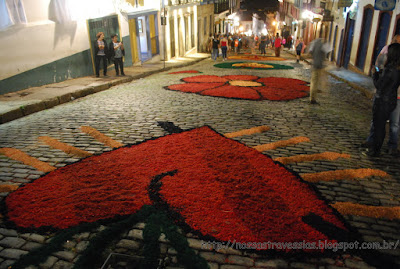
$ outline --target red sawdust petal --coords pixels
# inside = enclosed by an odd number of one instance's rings
[[[229,80],[243,80],[247,81],[256,80],[260,77],[256,76],[250,75],[226,75],[228,76],[223,76],[223,78],[225,78]]]
[[[187,82],[208,83],[213,82],[227,82],[228,80],[222,77],[213,75],[200,75],[198,76],[183,78],[182,81]]]
[[[223,86],[212,89],[203,91],[201,94],[203,95],[220,97],[233,98],[241,99],[254,100],[260,100],[260,96],[253,88],[249,87],[244,87],[228,85]]]
[[[180,71],[168,73],[169,74],[176,74],[191,73],[201,73],[199,71],[195,70],[188,70],[186,71]]]
[[[285,90],[279,89],[269,86],[264,86],[260,87],[257,87],[257,91],[259,92],[263,99],[271,100],[275,101],[286,100],[291,100],[299,98],[305,97],[309,94],[305,91],[292,89],[293,90]]]
[[[201,92],[201,91],[209,89],[212,89],[216,87],[221,86],[225,84],[225,82],[214,82],[210,83],[192,83],[176,84],[165,87],[171,90],[178,91],[193,93]]]

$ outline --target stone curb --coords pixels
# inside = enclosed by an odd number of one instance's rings
[[[117,85],[130,82],[136,79],[144,78],[153,74],[170,70],[174,68],[179,68],[188,66],[199,62],[208,58],[199,58],[189,62],[167,67],[149,71],[134,75],[125,77],[111,82],[107,82],[103,84],[95,86],[87,87],[81,89],[71,93],[69,93],[56,97],[39,101],[19,108],[13,109],[4,113],[0,114],[0,124],[6,123],[23,117],[31,114],[37,112],[45,110],[74,100],[85,96],[103,91]]]

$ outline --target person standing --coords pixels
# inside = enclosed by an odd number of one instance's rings
[[[261,55],[266,55],[266,45],[267,45],[266,41],[266,37],[264,36],[261,37],[259,48],[260,46],[260,51]]]
[[[220,42],[220,49],[221,47],[223,61],[225,61],[227,58],[228,40],[225,35],[222,35]]]
[[[216,61],[218,57],[219,41],[217,34],[215,34],[212,40],[211,44],[212,48],[211,49],[212,54],[212,58],[215,62]]]
[[[111,59],[113,59],[116,72],[116,75],[119,76],[119,69],[121,72],[121,76],[125,76],[123,65],[123,56],[125,55],[124,46],[122,42],[118,42],[118,38],[116,34],[115,34],[111,36],[112,40],[110,43],[110,55]]]
[[[101,60],[103,64],[103,72],[104,76],[107,76],[107,57],[106,53],[108,52],[107,44],[104,40],[104,34],[103,32],[99,32],[96,36],[97,39],[94,44],[95,60],[95,65],[96,77],[99,77],[100,69],[100,64]]]
[[[282,40],[279,35],[279,33],[277,33],[276,36],[275,41],[274,39],[275,55],[276,57],[280,57],[280,52],[282,44]]]
[[[400,89],[399,87],[398,92],[397,106],[392,112],[389,118],[389,130],[388,149],[388,153],[393,156],[399,156],[398,147],[399,126],[400,122]],[[388,49],[389,45],[387,45],[382,48],[375,62],[375,67],[379,70],[383,69],[386,62],[387,58]],[[373,127],[373,122],[371,121],[370,135],[368,137],[366,142],[361,145],[363,147],[368,147],[372,142],[372,137],[374,132]],[[390,44],[400,43],[400,35],[395,35],[392,40]]]
[[[305,46],[302,38],[301,37],[297,39],[296,42],[295,46],[296,50],[297,63],[299,63],[299,62],[301,58],[301,54],[304,52]]]
[[[328,52],[331,50],[329,44],[325,42],[321,37],[312,41],[310,45],[308,53],[312,55],[313,60],[312,67],[311,81],[310,92],[310,104],[317,104],[316,97],[318,92],[327,87],[324,67],[324,61]]]
[[[397,104],[397,90],[400,85],[400,44],[395,43],[388,46],[387,60],[384,66],[384,69],[378,71],[373,74],[373,81],[376,88],[376,92],[374,96],[373,106],[372,110],[373,114],[372,118],[371,137],[371,143],[368,148],[364,153],[371,157],[378,157],[385,137],[385,130],[386,122],[389,118],[391,114],[395,109]]]

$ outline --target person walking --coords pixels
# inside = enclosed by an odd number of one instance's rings
[[[385,125],[391,114],[395,110],[397,103],[397,91],[400,85],[400,44],[395,43],[388,46],[387,60],[383,70],[376,71],[373,75],[373,81],[376,88],[376,92],[374,98],[372,112],[373,112],[372,119],[372,125],[371,129],[373,133],[369,135],[371,136],[371,142],[364,154],[371,157],[376,157],[380,156],[380,152],[385,136]]]
[[[301,59],[301,55],[304,51],[305,47],[305,45],[302,38],[300,36],[296,41],[295,47],[296,49],[296,54],[297,62],[298,64]]]
[[[399,156],[400,154],[398,151],[398,142],[400,119],[400,87],[398,90],[398,96],[396,108],[391,112],[389,119],[389,137],[387,145],[388,145],[388,153],[393,156]],[[386,62],[387,58],[388,49],[389,45],[387,45],[382,48],[375,62],[375,67],[378,70],[383,70]],[[372,145],[372,137],[374,132],[373,127],[373,123],[371,120],[370,134],[368,137],[366,142],[360,146],[368,148],[371,143]],[[390,44],[399,43],[400,45],[400,35],[395,35],[392,40]]]
[[[95,65],[96,77],[99,77],[100,69],[100,63],[102,60],[103,66],[103,72],[104,76],[107,76],[107,58],[108,48],[106,43],[104,40],[104,33],[102,32],[98,32],[96,36],[97,39],[94,44],[95,61]]]
[[[217,34],[215,34],[212,40],[211,45],[212,58],[215,62],[217,60],[218,56],[219,44],[219,40]]]
[[[261,55],[266,55],[266,37],[264,36],[261,37],[259,48],[260,46],[260,51]]]
[[[275,41],[274,39],[275,55],[276,57],[280,57],[280,52],[282,44],[282,40],[279,35],[279,33],[277,33],[276,36]]]
[[[123,57],[125,54],[124,46],[122,42],[118,42],[118,38],[116,34],[115,34],[111,36],[112,40],[109,45],[110,51],[110,56],[114,63],[115,68],[116,72],[116,75],[119,76],[119,70],[121,71],[121,75],[125,77],[123,62]]]
[[[221,47],[223,61],[225,61],[227,58],[228,40],[225,35],[222,35],[220,42],[220,49]]]
[[[313,60],[312,67],[311,81],[310,92],[310,104],[317,104],[316,98],[317,92],[327,87],[326,80],[327,82],[326,75],[324,70],[324,61],[326,57],[327,53],[331,51],[329,44],[325,42],[321,37],[312,41],[310,45],[308,53],[312,55]]]

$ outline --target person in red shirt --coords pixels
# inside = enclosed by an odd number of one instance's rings
[[[226,35],[222,35],[221,39],[220,40],[220,47],[222,51],[223,62],[224,61],[227,59],[227,54],[228,38],[227,40]]]
[[[275,56],[278,57],[280,56],[280,52],[282,44],[282,40],[279,35],[279,33],[277,33],[276,36],[274,45],[275,49]]]

